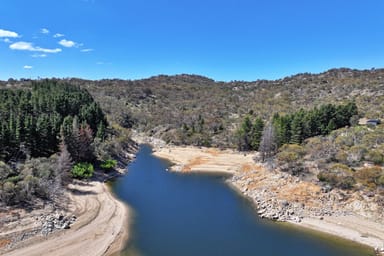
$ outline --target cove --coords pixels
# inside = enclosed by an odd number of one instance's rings
[[[135,160],[128,166],[129,170],[127,175],[113,182],[113,190],[117,197],[128,204],[133,210],[133,217],[131,229],[131,238],[121,255],[164,256],[231,256],[236,255],[245,256],[249,255],[292,256],[354,256],[375,255],[371,250],[347,241],[341,241],[320,236],[314,233],[290,227],[259,218],[250,202],[232,190],[225,182],[225,177],[218,175],[190,174],[183,174],[166,171],[170,163],[164,160],[154,157],[149,146],[142,145]]]

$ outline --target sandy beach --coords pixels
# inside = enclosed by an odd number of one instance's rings
[[[249,166],[254,164],[253,157],[255,156],[251,154],[242,154],[229,149],[225,150],[220,150],[213,148],[200,148],[188,146],[184,147],[180,147],[166,146],[167,147],[155,148],[153,154],[158,157],[167,159],[173,163],[172,170],[186,172],[215,172],[233,174],[248,165]]]
[[[322,208],[321,202],[317,200],[320,190],[319,186],[311,183],[300,181],[294,177],[287,178],[286,173],[283,180],[281,173],[267,171],[262,165],[256,164],[253,159],[256,155],[240,153],[232,150],[221,150],[210,148],[164,146],[155,148],[153,155],[167,159],[174,163],[172,167],[172,171],[191,172],[219,172],[232,174],[235,176],[240,176],[246,183],[234,183],[233,179],[229,179],[229,184],[240,193],[248,196],[250,191],[256,192],[270,190],[266,194],[273,194],[279,199],[311,205],[315,207]],[[348,214],[321,217],[306,215],[298,222],[292,221],[296,225],[318,231],[327,233],[360,243],[375,248],[380,248],[384,246],[384,227],[383,223],[374,219],[349,211]]]
[[[55,232],[47,236],[37,235],[18,244],[10,251],[4,251],[5,255],[14,256],[18,255],[23,256],[27,255],[31,256],[52,255],[58,256],[63,255],[112,255],[120,251],[123,247],[129,235],[128,230],[129,223],[127,223],[129,212],[128,207],[114,197],[105,183],[98,181],[80,182],[74,185],[70,185],[69,202],[70,202],[67,213],[75,215],[78,219],[72,224],[70,229]],[[5,234],[5,230],[0,232],[0,237]],[[30,225],[23,226],[27,229],[31,228]]]

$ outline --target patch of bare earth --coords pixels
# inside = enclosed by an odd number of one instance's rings
[[[59,209],[61,213],[58,213],[58,209],[53,207],[46,207],[28,212],[24,210],[18,210],[18,216],[11,211],[1,215],[3,224],[0,233],[0,254],[13,256],[20,255],[38,256],[45,255],[109,255],[117,252],[122,249],[128,236],[128,208],[122,203],[114,198],[105,183],[97,181],[90,182],[80,182],[76,184],[70,185],[66,198],[68,198],[68,207]],[[51,221],[52,214],[58,214],[62,216],[75,216],[76,221],[72,223],[69,229],[55,229],[47,233],[43,232],[43,227],[47,220]],[[58,219],[53,218],[52,222],[55,226]],[[16,216],[12,219],[9,218]]]

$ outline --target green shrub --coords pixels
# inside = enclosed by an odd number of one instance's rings
[[[329,169],[330,172],[344,176],[348,175],[354,172],[353,171],[353,170],[346,165],[345,164],[335,163],[336,164],[332,164]]]
[[[348,172],[343,172],[336,166],[338,170],[332,171],[332,168],[331,170],[321,171],[317,176],[319,180],[319,181],[324,182],[332,186],[334,186],[343,189],[351,189],[356,183],[356,181],[354,177],[348,174],[349,170]]]
[[[109,160],[105,160],[100,166],[102,169],[110,171],[108,170],[110,170],[115,167],[116,167],[117,163],[117,161],[113,159],[107,159]]]
[[[372,162],[376,165],[382,165],[384,162],[384,158],[383,154],[382,154],[377,150],[370,150],[366,156],[365,155],[365,159]]]
[[[73,178],[82,179],[88,178],[92,177],[94,172],[94,168],[92,164],[88,163],[76,163],[78,164],[74,165],[71,171],[72,176]]]
[[[341,178],[338,183],[337,186],[342,189],[349,189],[353,188],[353,187],[356,183],[355,179],[351,176],[347,176],[342,178]]]
[[[5,179],[5,182],[11,182],[15,184],[21,180],[22,180],[22,177],[18,175],[17,176],[7,177],[9,178]]]
[[[377,181],[377,185],[382,186],[384,186],[384,174],[380,176]]]
[[[319,180],[319,181],[327,183],[333,186],[336,185],[337,181],[337,177],[336,174],[331,173],[327,171],[321,171],[317,176]]]
[[[384,176],[384,172],[382,168],[377,166],[372,166],[374,167],[366,167],[356,171],[355,176],[360,182],[370,188],[374,189],[378,185],[380,185],[380,181],[384,181],[383,180],[381,176]]]

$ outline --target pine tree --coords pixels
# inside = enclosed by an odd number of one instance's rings
[[[254,122],[252,127],[251,136],[251,146],[252,150],[258,150],[260,145],[262,134],[263,134],[264,124],[263,120],[261,118],[257,117]]]
[[[251,139],[252,123],[249,116],[246,116],[239,129],[238,130],[237,134],[238,138],[238,146],[239,150],[250,150],[251,148]]]
[[[302,119],[300,114],[296,114],[293,119],[291,125],[291,138],[290,143],[296,144],[300,144],[303,141],[304,137],[304,128]]]

